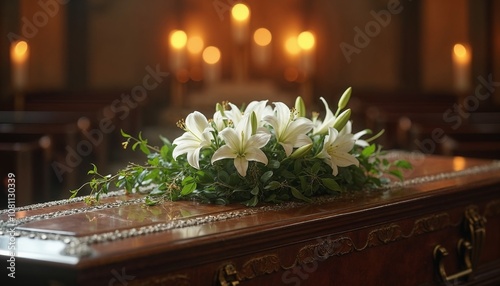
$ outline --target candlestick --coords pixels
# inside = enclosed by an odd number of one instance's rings
[[[232,15],[231,19],[232,29],[233,38],[236,44],[241,45],[245,44],[247,42],[248,34],[248,30],[250,15],[250,9],[244,4],[240,3],[235,5],[234,5],[231,11],[231,15]]]
[[[271,55],[271,46],[272,36],[269,30],[262,28],[258,28],[254,33],[253,37],[254,41],[252,46],[253,48],[252,54],[255,64],[261,66],[265,66],[269,62]]]
[[[471,55],[470,48],[465,44],[458,43],[454,45],[452,52],[453,69],[454,77],[454,82],[455,90],[460,93],[465,93],[469,91],[470,85],[470,73]]]
[[[210,47],[205,48],[203,52],[202,56],[204,63],[203,69],[204,71],[204,78],[208,84],[212,84],[216,82],[220,79],[221,67],[220,69],[221,61],[221,54],[219,48],[212,46],[208,46]]]

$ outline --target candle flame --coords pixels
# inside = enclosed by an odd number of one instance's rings
[[[262,46],[266,46],[270,44],[272,40],[272,36],[270,32],[270,31],[265,28],[258,28],[254,33],[254,40],[257,45]]]
[[[185,32],[181,30],[174,30],[170,35],[170,42],[173,48],[177,49],[181,49],[185,47],[187,42],[187,36]]]
[[[306,50],[310,50],[314,47],[315,43],[315,39],[313,34],[309,31],[305,31],[300,33],[297,39],[298,45],[301,49]]]
[[[11,53],[11,59],[15,62],[23,62],[27,60],[29,47],[26,41],[19,41],[17,42],[12,44]]]
[[[292,55],[296,55],[300,52],[300,48],[297,42],[297,38],[295,37],[291,37],[287,39],[285,43],[285,47],[286,51]]]
[[[15,51],[16,55],[21,56],[19,57],[24,56],[28,49],[28,44],[24,41],[19,41],[15,46]]]
[[[220,50],[216,47],[212,46],[208,46],[203,52],[202,57],[205,62],[209,64],[215,64],[220,61],[221,55]]]
[[[241,22],[245,21],[249,18],[250,12],[249,8],[244,4],[240,3],[235,5],[234,5],[231,11],[232,17],[236,20]]]
[[[466,57],[467,55],[467,50],[465,46],[461,44],[455,44],[453,48],[453,50],[456,56],[461,57]]]
[[[194,37],[190,37],[187,42],[187,48],[190,53],[194,54],[198,54],[202,51],[204,46],[204,42],[202,38],[198,36],[192,36]]]

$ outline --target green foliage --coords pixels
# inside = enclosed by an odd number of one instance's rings
[[[164,201],[187,200],[195,200],[206,203],[225,204],[236,202],[249,206],[255,206],[261,203],[278,203],[292,200],[310,202],[312,197],[324,195],[336,195],[346,192],[381,187],[392,176],[402,181],[405,171],[412,168],[411,164],[403,160],[390,161],[384,158],[382,148],[373,143],[366,147],[355,145],[351,152],[359,162],[359,166],[338,167],[338,174],[333,176],[332,167],[317,156],[322,150],[326,134],[310,135],[312,143],[298,148],[289,157],[273,136],[262,150],[268,159],[267,165],[251,160],[245,177],[241,176],[235,166],[233,160],[219,160],[212,163],[211,159],[214,153],[222,144],[215,129],[212,147],[201,149],[199,160],[199,170],[189,164],[185,153],[174,159],[173,155],[174,145],[166,138],[160,136],[163,145],[159,147],[150,146],[140,133],[135,137],[121,130],[121,133],[125,140],[122,145],[125,149],[130,145],[132,150],[139,151],[145,155],[147,161],[143,164],[131,163],[115,174],[104,175],[99,173],[97,166],[93,164],[88,173],[93,178],[76,190],[71,191],[74,198],[84,186],[89,186],[92,194],[85,199],[88,204],[98,203],[100,195],[108,193],[111,185],[130,193],[141,193],[146,195],[145,203],[150,206]],[[337,117],[336,126],[341,129],[347,124],[351,111],[347,109]],[[337,114],[346,107],[350,94],[350,88],[343,96],[338,106]],[[257,131],[257,122],[253,113],[252,118],[252,134]],[[302,102],[298,100],[296,105],[300,113],[306,112]],[[365,141],[371,142],[381,135],[382,131]],[[365,130],[363,134],[371,134],[370,130]]]

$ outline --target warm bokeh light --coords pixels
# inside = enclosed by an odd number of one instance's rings
[[[270,31],[268,29],[264,28],[259,28],[254,32],[254,36],[253,37],[256,44],[260,46],[266,46],[270,44],[272,40],[272,36]]]
[[[204,46],[204,42],[202,38],[198,36],[192,36],[194,37],[190,37],[187,42],[187,48],[189,52],[193,54],[197,54],[201,52],[203,50]]]
[[[464,157],[457,156],[453,158],[453,167],[454,171],[460,171],[464,169],[465,169],[466,161]]]
[[[18,41],[20,42],[15,43],[12,50],[11,51],[11,56],[13,61],[16,62],[22,62],[26,60],[28,55],[28,46],[27,42],[23,41]]]
[[[249,8],[244,4],[240,3],[235,5],[234,5],[231,11],[232,16],[235,20],[240,21],[245,21],[249,18],[250,12]]]
[[[314,36],[311,32],[307,31],[305,31],[300,33],[297,39],[298,45],[301,49],[305,50],[309,50],[313,48],[315,44],[315,40]]]
[[[24,41],[19,41],[15,46],[15,53],[20,57],[25,55],[28,49],[28,44]]]
[[[170,43],[174,49],[181,49],[185,47],[187,42],[187,36],[185,32],[181,30],[174,30],[170,35]]]
[[[285,80],[287,80],[289,82],[293,82],[298,80],[299,74],[298,70],[297,69],[292,67],[289,67],[284,70],[284,75],[283,73]]]
[[[291,37],[287,39],[285,43],[285,48],[288,53],[292,55],[296,55],[300,52],[300,48],[297,42],[297,38],[295,37]]]
[[[220,50],[216,47],[212,46],[208,46],[210,47],[205,48],[203,52],[202,57],[205,62],[209,64],[214,64],[218,62],[220,60],[221,56]]]
[[[461,44],[455,44],[453,50],[455,55],[459,57],[463,57],[467,56],[467,50],[465,46]]]

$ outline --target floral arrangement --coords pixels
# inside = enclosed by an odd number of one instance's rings
[[[326,100],[321,97],[326,113],[320,120],[319,113],[313,112],[310,119],[306,117],[306,108],[301,96],[296,99],[294,109],[281,102],[273,102],[271,107],[267,100],[250,102],[245,108],[240,108],[229,102],[218,103],[212,119],[207,119],[202,113],[195,111],[176,124],[186,132],[172,142],[161,136],[163,147],[150,146],[139,132],[138,139],[121,130],[126,141],[122,143],[125,149],[132,144],[132,150],[140,149],[148,158],[144,165],[132,163],[115,174],[101,175],[95,165],[88,173],[95,177],[73,192],[73,198],[86,184],[91,187],[91,195],[86,198],[87,203],[97,203],[101,194],[108,192],[112,183],[118,188],[125,189],[127,193],[146,193],[146,204],[155,204],[165,200],[181,200],[194,199],[202,202],[222,204],[238,202],[255,207],[259,202],[276,203],[293,200],[310,201],[312,197],[322,195],[335,195],[343,192],[382,187],[388,180],[386,173],[403,180],[402,170],[412,168],[409,163],[403,160],[391,161],[383,159],[382,147],[371,142],[381,135],[383,131],[365,140],[361,137],[372,134],[371,130],[364,130],[356,133],[352,133],[351,110],[346,108],[351,96],[351,88],[348,88],[339,99],[335,114],[330,108]]]

